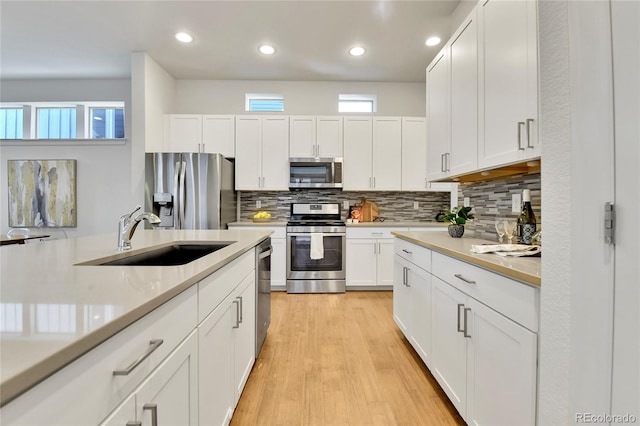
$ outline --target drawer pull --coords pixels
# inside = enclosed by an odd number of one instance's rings
[[[231,328],[237,329],[235,328],[239,328],[240,320],[240,303],[238,300],[234,300],[233,299],[232,304],[236,305],[236,317],[235,322],[236,324]]]
[[[407,254],[412,254],[412,252],[405,249],[402,249],[403,252]]]
[[[470,280],[465,278],[460,274],[454,274],[455,277],[469,284],[476,284],[476,281]]]
[[[142,426],[142,422],[140,421],[130,421],[126,423],[126,426]]]
[[[146,352],[142,355],[130,365],[124,369],[116,370],[112,371],[114,376],[124,376],[128,375],[137,367],[157,349],[163,344],[163,339],[152,339],[149,344],[150,345]]]
[[[378,236],[382,237],[384,235],[383,232],[372,232],[371,235],[374,236]]]
[[[464,329],[461,328],[461,323],[460,308],[465,306],[463,305],[465,304],[458,304],[457,307],[457,331],[460,332],[464,332]]]
[[[157,404],[153,403],[147,403],[143,405],[143,411],[146,410],[150,410],[151,412],[151,425],[154,426],[158,426],[158,418]]]
[[[464,325],[463,336],[466,338],[471,338],[471,336],[472,335],[468,334],[468,312],[471,311],[471,308],[465,308],[464,311]]]

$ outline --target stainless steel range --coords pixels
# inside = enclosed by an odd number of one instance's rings
[[[346,267],[345,269],[346,226],[341,217],[339,203],[292,203],[291,208],[291,215],[287,227],[287,280],[286,287],[288,293],[345,293]]]

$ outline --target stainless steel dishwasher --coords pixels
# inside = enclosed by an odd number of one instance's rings
[[[257,359],[263,345],[270,322],[271,316],[271,255],[272,253],[271,238],[268,238],[257,246],[256,265],[256,336],[255,356]]]

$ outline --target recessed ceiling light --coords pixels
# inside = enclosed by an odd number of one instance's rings
[[[259,47],[259,51],[263,54],[267,55],[271,55],[275,53],[275,48],[272,46],[268,45],[264,44],[266,45],[262,45]]]
[[[183,43],[190,43],[194,41],[194,37],[189,34],[185,32],[179,32],[175,34],[175,38],[179,41]]]
[[[427,39],[425,43],[428,46],[435,46],[439,44],[440,44],[441,40],[439,37],[435,37],[435,36]]]
[[[366,51],[366,49],[364,47],[360,46],[355,46],[350,49],[349,52],[352,56],[362,56]]]

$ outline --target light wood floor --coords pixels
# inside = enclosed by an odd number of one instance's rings
[[[272,293],[272,320],[264,346],[251,374],[234,414],[231,425],[447,425],[464,423],[415,352],[394,323],[392,316],[392,292],[348,292],[344,294],[287,294],[282,292]]]

